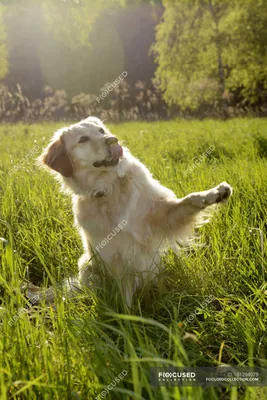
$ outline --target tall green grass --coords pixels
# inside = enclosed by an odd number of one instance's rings
[[[73,226],[71,200],[59,191],[58,184],[46,173],[35,166],[34,159],[38,154],[28,158],[24,165],[15,172],[14,167],[37,145],[42,150],[59,124],[0,126],[0,237],[0,253],[2,264],[0,278],[1,305],[0,312],[0,385],[1,399],[95,399],[124,369],[128,373],[105,398],[110,399],[197,399],[267,399],[267,388],[156,388],[151,386],[149,374],[151,366],[214,366],[225,364],[244,366],[266,366],[267,343],[266,224],[267,196],[267,120],[238,119],[227,122],[211,121],[184,121],[149,123],[127,123],[109,127],[153,173],[155,177],[181,197],[191,192],[211,188],[225,179],[234,187],[233,197],[227,205],[219,208],[212,223],[199,230],[202,246],[182,251],[179,258],[170,252],[166,256],[167,271],[157,284],[146,286],[136,295],[133,310],[128,310],[122,303],[113,283],[107,278],[102,288],[79,294],[75,299],[63,299],[59,294],[54,306],[30,306],[21,286],[24,279],[45,287],[52,284],[60,292],[57,283],[77,272],[77,259],[82,253],[81,242]],[[188,167],[213,144],[215,150],[189,174],[184,174]],[[212,294],[215,299],[203,308],[203,303]],[[181,324],[192,315],[196,315],[185,325]]]

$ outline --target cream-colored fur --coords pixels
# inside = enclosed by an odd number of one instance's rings
[[[231,186],[224,182],[210,190],[191,194],[179,200],[174,193],[154,179],[147,167],[131,154],[127,148],[123,147],[123,156],[113,159],[115,165],[105,166],[97,166],[104,160],[111,160],[111,143],[115,141],[117,155],[120,150],[120,146],[104,124],[94,116],[69,127],[64,128],[56,132],[51,142],[40,157],[41,163],[52,171],[61,182],[64,189],[72,195],[75,223],[82,238],[85,252],[79,262],[79,282],[86,286],[92,277],[98,273],[98,256],[103,260],[108,274],[121,280],[127,305],[131,306],[134,292],[144,279],[153,279],[157,274],[162,252],[171,247],[176,251],[178,243],[184,244],[188,243],[198,222],[206,207],[228,199],[232,192]]]

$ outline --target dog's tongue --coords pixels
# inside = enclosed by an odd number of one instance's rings
[[[122,147],[118,144],[113,144],[115,145],[110,146],[110,150],[111,154],[113,160],[117,160],[123,156],[123,151]]]

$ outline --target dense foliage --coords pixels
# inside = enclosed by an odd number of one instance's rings
[[[267,76],[267,3],[263,0],[245,0],[241,2],[237,0],[226,1],[216,0],[163,0],[165,9],[162,22],[157,29],[157,41],[154,48],[159,66],[156,75],[156,79],[164,93],[165,100],[170,104],[175,104],[184,109],[196,109],[204,104],[209,105],[219,102],[223,104],[233,97],[235,102],[241,101],[245,104],[254,105],[266,102]]]

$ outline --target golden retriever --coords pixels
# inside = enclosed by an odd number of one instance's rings
[[[196,225],[200,223],[206,207],[225,201],[231,196],[232,190],[230,185],[224,182],[209,190],[189,194],[179,200],[174,193],[154,179],[148,168],[132,155],[128,149],[120,145],[118,140],[98,118],[90,117],[80,122],[61,129],[54,134],[51,142],[40,157],[41,164],[55,174],[62,184],[64,189],[72,195],[74,219],[83,242],[84,254],[80,259],[78,281],[83,285],[88,285],[91,279],[96,275],[99,263],[95,261],[98,257],[103,261],[107,271],[111,276],[121,280],[127,305],[131,306],[134,293],[145,278],[151,280],[157,276],[162,253],[169,248],[176,250],[178,244],[188,244],[192,236]]]

